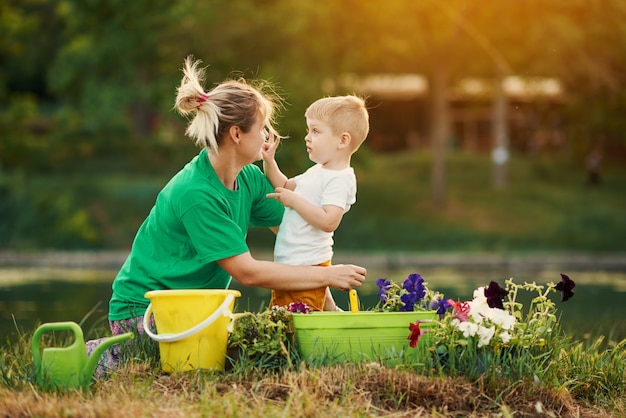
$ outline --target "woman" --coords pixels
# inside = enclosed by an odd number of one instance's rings
[[[109,320],[113,336],[136,327],[141,334],[143,314],[150,301],[143,296],[149,290],[172,289],[221,289],[229,287],[231,277],[244,285],[287,290],[306,290],[327,286],[344,290],[360,287],[366,276],[365,268],[352,265],[339,265],[328,267],[287,265],[253,259],[245,241],[248,226],[266,226],[276,231],[281,221],[284,209],[281,203],[265,196],[273,191],[269,182],[254,162],[262,159],[262,151],[267,148],[266,141],[277,136],[272,124],[275,105],[267,94],[242,80],[227,80],[206,93],[202,85],[204,71],[198,68],[199,62],[188,57],[184,64],[182,81],[177,90],[176,107],[181,114],[193,117],[185,133],[204,149],[169,181],[157,197],[155,205],[137,233],[130,253],[115,279],[109,307]],[[98,373],[116,365],[120,347],[114,346],[101,360]],[[87,342],[88,353],[93,352],[100,340]]]

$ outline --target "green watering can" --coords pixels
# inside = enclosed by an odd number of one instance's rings
[[[106,349],[112,345],[135,337],[132,332],[110,337],[98,346],[88,358],[82,330],[79,325],[74,322],[55,322],[41,325],[34,333],[32,343],[32,350],[34,366],[38,384],[42,388],[47,384],[53,387],[72,388],[88,388],[99,359]],[[44,333],[51,331],[70,331],[74,333],[74,342],[66,347],[52,347],[41,350],[41,338]]]

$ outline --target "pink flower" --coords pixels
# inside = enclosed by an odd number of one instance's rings
[[[456,302],[452,299],[448,299],[448,303],[452,306],[453,310],[453,316],[459,320],[459,321],[463,322],[467,321],[470,310],[470,306],[468,302]]]

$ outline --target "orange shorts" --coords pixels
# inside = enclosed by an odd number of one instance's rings
[[[272,295],[269,306],[271,307],[276,305],[281,306],[287,306],[291,303],[304,302],[312,311],[323,311],[325,306],[326,298],[326,291],[327,287],[318,288],[309,290],[294,291],[284,290],[272,290]],[[331,260],[323,263],[318,264],[318,266],[331,266]]]

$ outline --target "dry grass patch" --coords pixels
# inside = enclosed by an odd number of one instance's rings
[[[583,405],[577,402],[565,391],[548,390],[531,382],[503,383],[501,387],[489,387],[481,381],[472,383],[462,378],[431,378],[406,371],[395,370],[373,363],[367,364],[314,368],[275,374],[260,373],[256,376],[245,377],[219,373],[186,373],[167,375],[141,365],[129,366],[107,380],[97,382],[88,392],[74,391],[67,393],[42,393],[33,386],[16,392],[0,387],[0,417],[166,417],[170,418],[207,416],[216,417],[278,416],[299,417],[457,417],[507,416],[586,417],[607,417],[614,416],[608,411]]]

